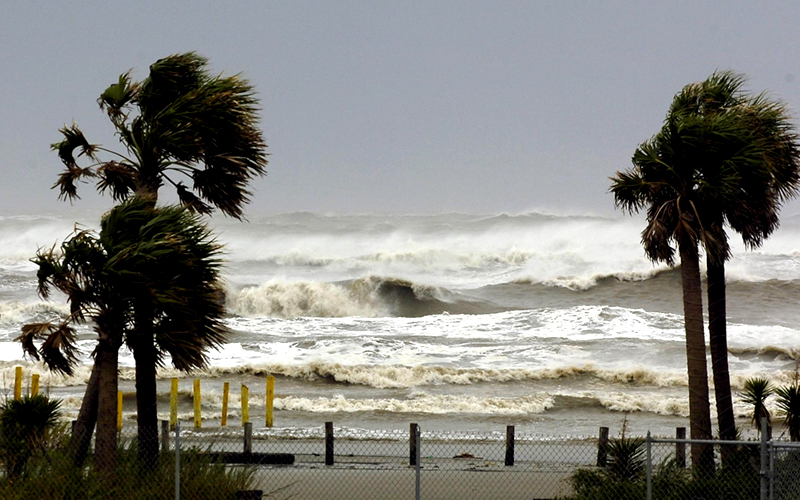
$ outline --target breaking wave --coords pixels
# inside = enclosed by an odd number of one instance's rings
[[[496,312],[502,309],[488,302],[470,298],[442,287],[430,286],[398,279],[369,276],[361,279],[335,283],[325,283],[313,281],[290,281],[275,279],[261,285],[229,291],[227,295],[227,306],[231,314],[248,317],[261,316],[284,318],[313,317],[381,317],[385,316],[416,317],[447,312],[455,314]]]
[[[258,366],[217,367],[206,369],[207,376],[220,377],[228,374],[261,376],[269,374],[311,381],[321,381],[368,386],[382,389],[445,385],[466,385],[484,383],[506,383],[510,382],[590,378],[617,384],[637,384],[661,387],[686,386],[686,373],[636,368],[616,370],[602,369],[591,365],[536,369],[502,369],[458,368],[435,366],[406,366],[344,365],[336,363],[313,362],[301,365],[281,365],[277,364]]]

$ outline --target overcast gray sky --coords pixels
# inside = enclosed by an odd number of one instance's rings
[[[113,1],[74,2],[6,1],[0,19],[0,211],[28,213],[67,207],[50,188],[62,166],[48,145],[59,139],[58,127],[76,120],[91,141],[116,147],[110,126],[95,99],[121,73],[132,68],[135,79],[145,78],[150,63],[169,54],[194,50],[209,58],[214,72],[243,73],[257,88],[263,105],[262,126],[271,153],[268,176],[253,183],[254,199],[247,215],[294,211],[419,213],[452,212],[491,213],[537,211],[613,214],[608,177],[629,166],[634,147],[658,131],[673,95],[689,82],[703,80],[716,69],[731,69],[749,75],[749,90],[771,92],[800,117],[800,3],[788,2],[416,1],[237,1],[233,2]],[[111,205],[84,185],[78,205],[89,207]],[[791,202],[783,214],[800,212],[800,202]]]

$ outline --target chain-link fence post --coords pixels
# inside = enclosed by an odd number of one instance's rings
[[[770,442],[769,451],[769,466],[770,470],[769,485],[769,496],[770,500],[773,500],[775,496],[775,462],[776,448],[773,442]]]
[[[652,447],[651,434],[648,430],[646,437],[646,500],[652,500]]]
[[[416,454],[415,459],[416,468],[415,481],[415,500],[420,500],[421,496],[421,454],[420,450],[421,446],[421,431],[418,425],[415,428],[415,434],[414,438],[415,444],[415,450]]]
[[[325,465],[330,466],[334,465],[334,435],[333,422],[325,422]]]
[[[761,441],[760,468],[759,466],[760,474],[760,500],[767,500],[768,484],[768,457],[767,440],[768,426],[766,417],[761,417]]]
[[[180,500],[180,423],[176,421],[175,430],[175,497],[174,495],[175,500]]]

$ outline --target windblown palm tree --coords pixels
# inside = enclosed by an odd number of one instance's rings
[[[744,77],[729,71],[713,73],[706,81],[686,86],[673,103],[670,114],[712,119],[716,116],[741,122],[732,128],[730,134],[719,138],[723,143],[713,149],[715,156],[698,165],[709,188],[709,216],[706,222],[719,244],[714,252],[707,252],[708,303],[710,346],[720,438],[724,440],[736,440],[736,434],[727,357],[725,262],[731,256],[725,226],[729,226],[741,235],[746,247],[756,248],[779,226],[778,212],[783,201],[794,195],[800,183],[800,151],[797,146],[797,135],[784,106],[764,95],[751,96],[743,91]]]
[[[69,301],[71,314],[60,323],[41,323],[26,325],[20,339],[26,352],[35,359],[42,359],[53,370],[70,374],[75,363],[76,337],[73,324],[91,320],[98,335],[93,376],[98,382],[97,396],[91,394],[92,384],[88,386],[71,447],[76,464],[82,463],[95,418],[97,423],[96,460],[99,466],[107,470],[114,469],[116,448],[117,355],[122,342],[136,343],[138,333],[134,318],[139,303],[146,299],[152,308],[154,321],[152,329],[157,341],[157,362],[169,353],[174,367],[186,370],[205,366],[207,349],[218,347],[223,342],[226,331],[221,321],[225,311],[218,300],[219,286],[220,249],[198,217],[179,207],[153,208],[148,200],[134,198],[115,208],[103,217],[99,236],[87,231],[79,231],[63,243],[58,252],[54,248],[39,252],[34,261],[38,266],[39,294],[46,298],[52,288],[64,293]]]
[[[674,264],[675,244],[679,248],[683,285],[692,439],[710,439],[711,431],[699,267],[699,250],[705,250],[709,271],[709,309],[712,333],[711,346],[720,427],[722,439],[732,439],[736,434],[730,393],[725,325],[724,262],[731,255],[724,227],[726,222],[741,235],[748,246],[758,246],[777,226],[777,211],[782,200],[796,189],[798,179],[796,138],[783,107],[761,96],[750,98],[740,92],[743,78],[730,72],[721,72],[698,84],[690,84],[675,96],[661,131],[637,150],[633,158],[634,168],[611,179],[616,205],[631,213],[647,207],[647,226],[641,235],[646,253],[653,260]],[[711,466],[710,451],[693,445],[693,462]]]
[[[206,214],[217,208],[227,215],[240,219],[250,194],[246,186],[253,177],[263,175],[267,164],[264,140],[258,126],[258,103],[251,85],[239,76],[213,76],[208,73],[206,59],[194,53],[171,55],[152,64],[148,78],[140,82],[132,82],[129,73],[122,74],[97,100],[101,108],[106,111],[125,150],[121,153],[90,144],[76,125],[61,128],[63,140],[53,145],[65,167],[54,187],[59,187],[61,199],[77,199],[77,182],[95,179],[97,191],[110,193],[115,200],[123,200],[134,194],[148,199],[154,207],[157,201],[159,188],[166,183],[173,186],[181,203],[196,212]],[[156,370],[158,352],[154,344],[154,309],[148,300],[141,300],[135,307],[136,334],[129,340],[135,359],[140,457],[151,464],[158,449]],[[83,168],[76,162],[76,155],[88,157],[93,163]],[[111,159],[100,161],[100,153],[111,154]]]
[[[712,437],[711,428],[703,318],[699,254],[701,248],[714,255],[721,253],[724,245],[708,224],[708,201],[715,197],[711,194],[720,186],[708,183],[707,172],[701,168],[717,155],[723,137],[730,133],[736,123],[718,116],[707,119],[693,114],[682,114],[671,112],[682,99],[682,94],[678,94],[660,132],[637,148],[632,160],[634,167],[626,172],[619,172],[613,179],[612,190],[617,206],[631,213],[647,208],[647,225],[642,234],[642,243],[649,258],[655,262],[675,263],[675,246],[678,247],[681,266],[688,371],[691,439],[708,439]],[[713,467],[713,457],[709,447],[692,446],[693,465],[702,469]]]

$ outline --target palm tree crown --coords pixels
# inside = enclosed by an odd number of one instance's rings
[[[147,200],[132,198],[103,216],[99,235],[82,229],[56,249],[40,250],[33,262],[38,265],[39,294],[46,298],[52,288],[65,293],[70,303],[71,314],[59,323],[38,323],[25,326],[19,339],[28,354],[36,359],[42,358],[50,368],[61,372],[70,373],[76,361],[76,336],[73,324],[91,319],[99,335],[110,338],[117,347],[124,341],[132,342],[136,334],[133,318],[136,302],[145,297],[155,305],[155,337],[160,356],[169,355],[175,368],[186,370],[206,366],[208,349],[221,346],[227,331],[223,324],[224,308],[219,299],[220,247],[197,217],[178,207],[152,208]],[[36,340],[44,341],[37,348]]]
[[[208,75],[206,59],[192,52],[169,56],[151,65],[149,77],[140,82],[132,82],[129,73],[122,74],[98,99],[99,106],[107,113],[126,152],[122,154],[91,144],[75,124],[61,128],[63,139],[53,145],[65,167],[54,187],[59,187],[61,199],[77,199],[77,182],[95,178],[98,191],[109,192],[117,202],[135,194],[156,198],[159,187],[166,182],[174,186],[181,203],[200,213],[209,213],[214,206],[230,217],[241,218],[250,194],[245,187],[250,179],[264,174],[267,162],[264,141],[258,126],[258,103],[251,85],[238,75],[226,77]],[[81,168],[75,159],[76,155],[89,157],[94,163]],[[115,159],[100,162],[98,158],[100,152],[110,153]],[[189,186],[177,177],[187,178]]]

